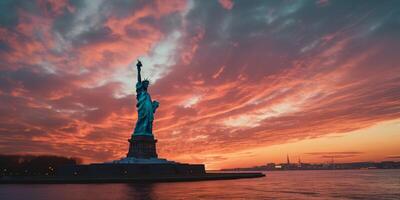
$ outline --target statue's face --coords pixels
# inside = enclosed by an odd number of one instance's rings
[[[149,84],[149,82],[147,81],[143,81],[143,83],[142,83],[144,88],[147,89]]]

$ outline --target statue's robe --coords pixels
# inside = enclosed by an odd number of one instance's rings
[[[141,82],[138,82],[136,85],[137,98],[137,102],[136,106],[138,111],[138,117],[135,128],[134,133],[134,135],[152,135],[152,125],[154,118],[154,113],[156,108],[154,103],[152,102],[151,97],[148,92],[144,89]]]

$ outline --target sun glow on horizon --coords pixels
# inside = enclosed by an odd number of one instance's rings
[[[126,156],[128,143],[137,119],[135,85],[137,80],[135,63],[139,58],[143,63],[142,76],[150,79],[149,93],[152,99],[161,102],[154,119],[153,131],[157,141],[157,150],[160,157],[183,162],[206,163],[208,169],[252,166],[272,162],[282,162],[287,153],[296,160],[298,156],[305,162],[324,162],[334,155],[338,161],[350,161],[399,159],[400,149],[395,145],[400,143],[399,129],[400,111],[400,56],[400,28],[400,3],[396,1],[365,1],[356,3],[345,1],[244,1],[240,0],[200,1],[171,0],[167,3],[159,0],[151,1],[52,1],[44,0],[26,1],[5,1],[0,6],[0,122],[0,152],[7,154],[42,154],[48,152],[58,155],[82,158],[85,163],[110,161]]]
[[[337,163],[344,162],[357,162],[370,161],[374,162],[389,160],[400,161],[400,147],[397,138],[400,138],[400,133],[399,131],[400,123],[399,119],[391,121],[377,124],[371,127],[346,133],[334,134],[324,136],[317,138],[307,138],[296,141],[290,141],[280,144],[274,144],[262,147],[252,149],[250,148],[245,150],[227,154],[218,154],[221,159],[217,159],[207,162],[207,170],[213,170],[242,167],[250,167],[264,165],[268,163],[286,163],[286,158],[287,154],[295,164],[300,158],[303,163],[326,163],[331,162],[333,158]],[[394,138],[388,142],[385,137]],[[382,158],[382,154],[387,155]]]

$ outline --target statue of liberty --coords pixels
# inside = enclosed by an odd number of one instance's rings
[[[137,100],[137,104],[136,105],[138,113],[138,117],[134,131],[133,135],[143,135],[152,136],[152,126],[154,118],[154,114],[160,103],[156,101],[152,101],[150,94],[147,91],[149,85],[149,81],[147,80],[141,80],[141,71],[142,63],[138,60],[137,65],[136,63],[138,73],[138,77],[136,85]]]

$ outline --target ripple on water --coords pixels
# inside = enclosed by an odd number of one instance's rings
[[[50,199],[62,200],[66,199],[77,200],[95,199],[100,200],[154,199],[265,199],[389,199],[400,199],[400,170],[337,170],[335,171],[295,171],[267,172],[267,177],[252,179],[190,182],[141,184],[81,184],[37,185],[0,185],[0,194],[1,200]]]

